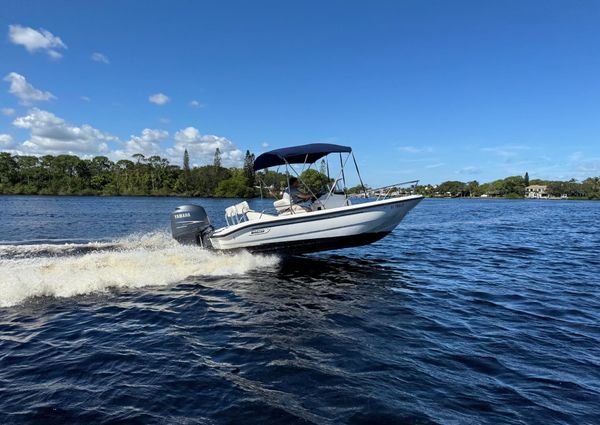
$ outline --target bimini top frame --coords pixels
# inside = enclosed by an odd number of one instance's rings
[[[288,166],[300,178],[299,174],[292,166],[292,164],[313,164],[320,159],[325,156],[332,153],[340,153],[340,164],[341,168],[340,173],[345,187],[345,182],[344,167],[351,154],[364,193],[366,198],[366,190],[355,158],[351,148],[346,146],[332,144],[318,143],[314,143],[278,149],[263,153],[256,158],[253,168],[255,172],[273,166],[285,165],[288,178],[288,191],[289,189],[289,173]],[[342,153],[348,153],[346,161],[342,161]],[[334,186],[338,179],[336,178],[331,188],[329,195],[333,192]],[[327,167],[327,173],[329,178],[329,167]],[[261,187],[261,197],[262,195],[262,185]],[[311,195],[315,196],[312,192]]]

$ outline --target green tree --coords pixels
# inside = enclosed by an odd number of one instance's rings
[[[530,185],[528,172],[526,172],[524,176],[524,181],[525,187],[526,187]]]
[[[243,170],[236,169],[232,172],[232,176],[229,178],[219,182],[215,192],[216,196],[221,197],[229,197],[244,198],[249,196],[253,196],[253,191],[248,186],[248,182]]]
[[[18,168],[17,163],[10,153],[1,152],[0,155],[0,193],[4,192],[4,188],[8,188],[13,186],[18,180]]]
[[[255,173],[255,179],[258,180],[260,186],[262,191],[262,196],[271,196],[278,197],[280,192],[284,186],[287,186],[285,174],[273,171],[263,170]]]
[[[501,194],[505,196],[523,197],[525,193],[525,179],[521,176],[512,176],[506,178],[502,181],[502,185]]]
[[[328,185],[332,184],[334,179],[330,179],[325,175],[314,169],[308,169],[301,173],[300,178],[301,182],[315,195],[320,192],[329,191],[330,187]]]
[[[39,164],[39,159],[34,156],[17,156],[16,159],[17,168],[21,177],[22,181],[29,186],[36,181],[36,170]]]
[[[346,192],[346,193],[351,194],[364,194],[365,189],[367,191],[371,190],[369,186],[365,184],[364,188],[364,190],[362,185],[358,185],[347,189]]]
[[[135,177],[134,171],[135,169],[135,165],[132,161],[128,160],[119,160],[113,167],[113,171],[115,175],[115,184],[116,194],[131,194],[134,190],[133,186]]]
[[[140,153],[137,153],[132,155],[133,158],[136,159],[136,163],[139,165],[140,163],[144,161],[145,157],[144,155]]]
[[[465,196],[468,192],[467,186],[465,183],[458,181],[445,181],[438,186],[437,191],[439,195],[444,196],[450,196],[454,197]]]
[[[221,152],[219,148],[217,147],[215,150],[213,164],[214,168],[221,168]]]
[[[77,163],[76,167],[76,172],[78,179],[78,189],[81,190],[89,187],[90,181],[92,174],[90,169],[90,165],[89,161],[83,160],[80,159]]]
[[[600,199],[600,177],[591,177],[586,179],[581,183],[582,189],[584,196],[590,199]]]
[[[187,149],[184,150],[183,163],[183,191],[187,191],[189,188],[191,173],[189,161],[189,154]]]
[[[244,174],[247,180],[247,184],[249,188],[253,188],[255,183],[254,162],[255,158],[254,154],[251,154],[249,150],[247,150],[245,156],[243,168],[244,170]]]
[[[207,197],[216,196],[216,189],[220,181],[225,180],[231,177],[231,170],[222,167],[216,168],[214,166],[204,166],[192,169],[192,190],[191,194],[194,196]]]
[[[105,156],[96,156],[91,160],[90,169],[93,175],[96,175],[110,172],[113,165],[112,161],[111,161]]]
[[[480,189],[480,185],[479,185],[478,181],[474,180],[475,181],[471,181],[466,184],[466,191],[465,196],[473,197],[480,196],[482,193]]]

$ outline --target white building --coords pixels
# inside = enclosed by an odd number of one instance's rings
[[[525,188],[525,198],[537,199],[548,198],[547,187],[548,186],[542,185],[530,185]]]

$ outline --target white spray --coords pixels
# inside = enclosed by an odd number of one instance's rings
[[[0,245],[0,307],[8,307],[16,305],[31,297],[40,296],[69,297],[103,291],[113,288],[138,288],[148,286],[162,286],[177,283],[190,276],[221,276],[241,274],[262,267],[274,267],[278,262],[277,258],[250,254],[246,252],[224,254],[207,251],[196,247],[178,245],[167,233],[160,232],[147,235],[134,235],[109,243],[50,245]],[[72,252],[87,252],[82,255],[72,255]]]

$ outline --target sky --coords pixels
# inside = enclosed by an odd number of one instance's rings
[[[467,1],[399,0],[391,1],[313,0],[293,1],[51,1],[3,0],[0,12],[0,151],[35,155],[72,153],[86,158],[104,154],[114,160],[131,158],[134,153],[162,156],[181,166],[184,148],[189,150],[191,163],[198,165],[211,163],[216,146],[222,150],[224,165],[239,166],[247,149],[257,155],[270,149],[316,142],[334,143],[352,147],[366,183],[375,186],[415,179],[434,184],[449,180],[484,182],[528,172],[531,179],[581,179],[600,174],[600,1]]]

